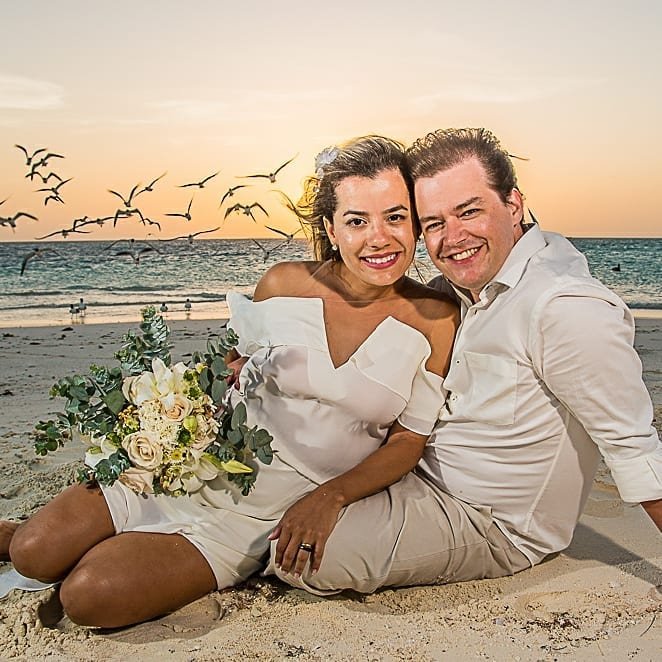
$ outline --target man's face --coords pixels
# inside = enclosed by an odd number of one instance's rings
[[[415,198],[427,249],[433,262],[445,277],[457,286],[469,290],[474,301],[477,301],[480,291],[499,271],[517,240],[521,237],[522,201],[521,194],[514,188],[505,203],[489,185],[484,168],[476,158],[472,157],[458,165],[429,177],[419,178],[415,183]]]

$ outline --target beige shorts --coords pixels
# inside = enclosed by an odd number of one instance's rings
[[[314,576],[307,569],[299,579],[282,572],[270,563],[265,573],[275,574],[288,583],[319,595],[324,595],[348,588],[368,594],[382,587],[448,583],[509,575],[529,567],[531,563],[506,537],[492,519],[489,509],[469,505],[438,489],[424,478],[412,473],[385,490],[351,505],[344,510],[326,545],[321,567]]]

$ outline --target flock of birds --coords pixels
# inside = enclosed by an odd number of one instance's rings
[[[162,230],[161,222],[151,218],[140,209],[138,198],[154,191],[157,184],[166,176],[164,172],[144,186],[140,183],[134,185],[126,195],[116,190],[107,189],[108,193],[118,200],[114,213],[98,217],[82,216],[73,220],[70,226],[36,237],[37,242],[57,236],[67,238],[71,235],[90,234],[94,228],[112,224],[113,228],[128,219],[135,218],[146,228]],[[65,156],[41,147],[32,151],[20,144],[14,145],[24,156],[26,171],[25,177],[31,181],[37,180],[43,185],[34,192],[43,194],[43,206],[66,204],[63,187],[72,181],[73,177],[64,177],[56,171],[52,164],[64,162]],[[128,258],[137,266],[146,254],[163,253],[162,244],[185,239],[191,246],[197,237],[221,230],[221,225],[212,228],[152,241],[131,238],[114,241],[102,250],[107,251],[119,244],[125,244],[113,253],[118,258]],[[252,186],[246,182],[229,187],[222,195],[218,209],[227,204],[223,216],[223,222],[234,213],[248,216],[254,223],[269,217],[267,209],[257,200],[248,204],[238,202],[230,204],[237,191]],[[267,246],[253,237],[252,242],[261,250],[264,262],[276,251],[288,244],[302,231],[301,217],[294,203],[283,191],[277,190],[285,207],[294,214],[299,222],[299,226],[293,233],[265,223],[263,227],[284,238],[279,244]],[[20,209],[9,216],[0,215],[0,227],[9,227],[14,232],[18,221],[39,221],[38,217]],[[37,246],[21,257],[20,275],[24,274],[31,260],[42,257],[47,253],[59,253],[55,248]],[[278,174],[295,159],[295,155],[271,172],[236,176],[240,179],[265,180],[271,184],[276,183]],[[195,195],[192,195],[185,210],[165,213],[166,218],[180,218],[187,223],[192,221]],[[204,189],[221,171],[217,171],[198,180],[178,185],[182,189]],[[0,201],[0,208],[9,200],[11,196]]]

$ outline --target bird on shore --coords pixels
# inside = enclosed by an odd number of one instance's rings
[[[164,302],[160,304],[159,311],[159,312],[163,314],[167,313],[168,311],[168,307],[166,303]]]
[[[133,197],[136,197],[141,194],[145,192],[152,192],[154,189],[154,185],[167,174],[167,170],[141,189],[135,193]]]
[[[27,166],[31,166],[33,164],[33,160],[36,155],[42,152],[46,152],[48,148],[40,148],[36,150],[30,155],[28,151],[24,146],[17,144],[13,145],[23,152],[25,156]]]
[[[35,258],[42,259],[44,254],[48,252],[58,253],[55,249],[48,247],[41,248],[36,246],[32,251],[26,254],[23,258],[21,266],[20,275],[24,275],[29,261]]]
[[[221,171],[217,171],[217,172],[204,178],[200,181],[189,183],[183,185],[179,185],[180,188],[193,187],[204,188],[205,184],[210,180],[218,175]]]
[[[160,240],[166,242],[173,241],[182,239],[186,239],[188,241],[189,245],[193,245],[194,241],[194,238],[200,235],[214,232],[220,229],[220,226],[218,227],[207,230],[200,231],[186,235]]]
[[[72,227],[70,228],[60,229],[43,236],[39,237],[35,237],[35,240],[43,240],[53,236],[60,235],[64,238],[67,238],[69,234],[76,233],[87,234],[92,232],[88,230],[82,230]]]
[[[180,217],[184,218],[188,221],[192,220],[191,212],[191,208],[193,200],[193,198],[192,197],[188,205],[187,210],[185,213],[168,213],[164,214],[167,216],[174,217]]]
[[[274,171],[267,174],[254,174],[240,177],[247,178],[264,178],[268,179],[271,183],[275,183],[277,174],[286,166],[293,161],[296,155],[281,165],[276,169]]]
[[[87,305],[84,301],[83,297],[79,298],[78,308],[80,316],[83,317],[85,316]]]
[[[132,206],[132,200],[137,191],[141,184],[136,184],[131,190],[128,197],[126,198],[120,193],[111,189],[107,189],[109,193],[110,193],[120,198],[125,207],[128,208]]]
[[[268,212],[257,202],[255,202],[249,205],[244,205],[240,203],[237,203],[227,209],[224,216],[224,221],[228,216],[228,215],[234,212],[240,212],[248,216],[256,223],[258,223],[254,216],[252,210],[256,207],[260,209],[266,216],[269,216]]]
[[[141,257],[147,253],[155,251],[154,247],[147,246],[139,249],[135,251],[131,250],[127,250],[119,251],[114,254],[117,256],[129,256],[132,258],[134,265],[139,265]]]
[[[190,315],[192,304],[190,300],[190,298],[187,298],[184,304],[184,308],[187,315],[187,316]]]
[[[220,202],[219,207],[220,208],[228,197],[233,197],[236,191],[242,188],[246,187],[250,187],[250,185],[238,185],[236,186],[232,186],[226,191],[222,197]]]
[[[14,231],[16,227],[16,222],[19,218],[24,217],[37,221],[39,219],[35,216],[25,212],[20,211],[9,217],[0,217],[0,226],[9,225]]]

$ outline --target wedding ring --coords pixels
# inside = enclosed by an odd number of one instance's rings
[[[314,547],[312,544],[308,543],[302,543],[297,547],[302,550],[306,552],[310,553],[313,551]]]

